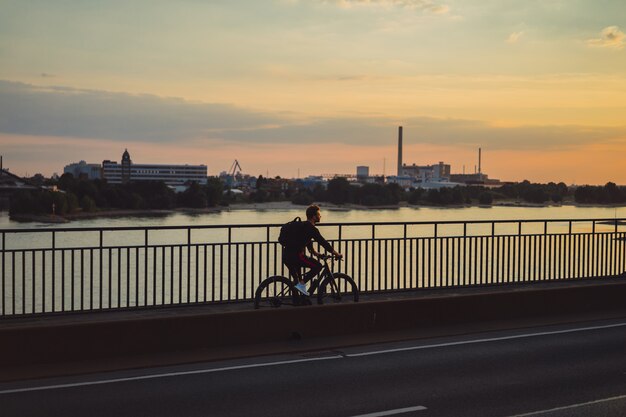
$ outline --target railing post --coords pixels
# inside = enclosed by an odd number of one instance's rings
[[[266,229],[266,277],[269,277],[270,255],[270,226],[267,226]]]
[[[149,230],[147,227],[144,232],[144,306],[147,306],[148,302],[148,254],[149,234]]]
[[[55,310],[55,292],[56,270],[56,263],[55,261],[56,257],[56,235],[55,231],[52,231],[52,312],[56,311]],[[44,286],[44,304],[45,302],[45,284]],[[45,307],[44,310],[45,313]]]
[[[338,245],[339,251],[341,254],[342,250],[342,225],[341,223],[338,227]],[[342,272],[342,266],[343,266],[340,262],[339,264],[339,271]]]
[[[372,235],[371,239],[372,243],[371,262],[371,288],[374,289],[374,285],[376,281],[375,276],[375,258],[376,260],[375,251],[375,228],[376,228],[375,224],[372,224]],[[378,283],[379,283],[378,287],[380,290],[380,275],[379,273],[378,279]]]
[[[232,229],[229,225],[228,230],[228,270],[228,301],[232,300],[231,299],[232,279],[232,258],[231,254],[232,238]],[[268,244],[268,252],[269,250],[269,243]],[[269,242],[269,238],[268,237],[268,242]]]
[[[102,228],[99,232],[99,279],[100,283],[99,294],[99,308],[102,309],[103,297],[103,231]]]
[[[572,223],[571,219],[568,223],[568,235],[571,235],[572,233]]]
[[[191,283],[191,249],[191,227],[188,227],[187,230],[187,303],[189,303],[191,295],[190,289]],[[230,245],[229,247],[229,263],[230,261]],[[229,229],[229,236],[230,234],[230,227]],[[230,241],[230,236],[229,239]]]
[[[2,303],[2,316],[6,315],[5,314],[5,266],[6,268],[5,261],[5,255],[6,251],[5,240],[5,234],[6,233],[2,232],[2,280],[0,290],[0,300]],[[34,292],[34,284],[33,286],[33,294]],[[34,305],[33,308],[34,311]]]

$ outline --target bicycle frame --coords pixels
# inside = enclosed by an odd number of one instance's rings
[[[334,283],[334,276],[332,271],[328,263],[328,256],[324,256],[319,258],[322,260],[323,266],[322,270],[317,274],[309,279],[304,281],[306,283],[311,282],[311,287],[310,285],[309,292],[311,296],[318,290],[319,286],[323,281],[326,277],[330,277],[332,282]]]

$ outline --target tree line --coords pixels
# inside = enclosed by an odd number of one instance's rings
[[[56,186],[60,191],[38,190],[17,192],[11,199],[9,210],[10,215],[21,214],[47,214],[53,212],[60,215],[74,213],[78,211],[91,212],[98,210],[120,209],[127,210],[167,210],[179,207],[194,208],[201,208],[215,206],[222,202],[223,186],[220,180],[216,178],[209,178],[206,185],[192,183],[188,189],[183,192],[177,193],[162,182],[158,181],[132,182],[124,184],[111,184],[104,180],[99,179],[93,180],[77,179],[71,174],[63,174],[57,181],[45,183]]]
[[[436,205],[440,206],[478,204],[488,205],[498,201],[515,201],[534,204],[557,203],[569,201],[585,204],[626,204],[626,189],[610,182],[603,186],[582,186],[573,188],[561,183],[538,184],[527,181],[490,188],[475,185],[436,189],[413,188],[406,190],[394,183],[370,183],[354,185],[345,178],[336,178],[329,181],[325,187],[318,183],[311,188],[303,187],[302,182],[259,176],[253,189],[244,195],[231,193],[218,177],[209,177],[206,185],[192,183],[185,191],[177,193],[162,182],[132,182],[124,184],[110,184],[105,180],[76,179],[70,174],[65,174],[56,181],[45,183],[49,185],[56,185],[61,192],[43,191],[22,191],[13,196],[10,203],[10,214],[42,214],[54,212],[60,215],[81,211],[88,212],[113,209],[136,210],[167,210],[177,208],[203,208],[229,204],[233,202],[247,202],[290,201],[296,204],[307,205],[316,202],[327,202],[340,205],[353,204],[371,207],[378,206],[392,206],[404,202],[413,205]]]
[[[314,201],[325,201],[337,204],[357,204],[367,206],[394,205],[402,201],[415,205],[436,205],[440,206],[476,204],[488,205],[498,201],[515,201],[523,203],[538,204],[572,202],[587,204],[619,204],[626,203],[626,187],[620,187],[611,182],[603,186],[591,186],[569,187],[563,182],[557,183],[551,182],[546,184],[532,183],[526,180],[519,183],[505,184],[499,187],[491,188],[476,185],[449,187],[437,189],[424,189],[420,188],[405,190],[397,184],[383,184],[377,183],[365,184],[357,188],[344,178],[336,178],[328,182],[327,190],[305,190],[295,195],[292,199],[293,203],[304,204]]]

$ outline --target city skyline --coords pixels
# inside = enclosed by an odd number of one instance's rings
[[[358,165],[370,166],[371,173],[394,175],[397,126],[404,125],[404,162],[429,165],[444,160],[454,173],[473,172],[478,148],[483,147],[483,171],[501,180],[601,184],[611,181],[625,185],[626,122],[622,119],[626,106],[626,23],[620,20],[626,9],[621,1],[565,1],[537,2],[394,0],[285,0],[231,3],[186,0],[145,2],[15,2],[4,5],[0,23],[0,141],[5,166],[17,175],[61,173],[65,164],[81,161],[119,160],[120,149],[132,149],[133,159],[141,163],[207,164],[210,176],[226,170],[236,158],[247,173],[287,177],[354,172]]]

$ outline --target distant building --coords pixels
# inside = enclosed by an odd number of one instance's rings
[[[361,180],[365,179],[369,177],[369,167],[367,166],[357,166],[356,168],[357,172],[356,173],[357,179]]]
[[[110,183],[117,184],[135,181],[161,181],[173,188],[181,189],[185,188],[188,183],[195,182],[201,184],[207,184],[207,165],[187,165],[151,164],[133,164],[127,149],[123,154],[121,164],[114,161],[105,160],[102,164],[103,177]]]
[[[303,188],[311,190],[311,191],[315,189],[318,185],[325,189],[327,187],[328,181],[322,176],[307,176],[306,178],[297,180],[297,183]]]
[[[505,184],[505,182],[503,182],[498,179],[492,179],[488,178],[488,175],[481,173],[477,173],[473,174],[451,174],[451,180],[460,183],[467,185],[479,185],[487,187],[499,187]]]
[[[421,166],[414,164],[410,165],[402,164],[402,176],[406,176],[419,179],[422,182],[449,180],[450,176],[451,168],[449,164],[444,164],[444,162],[439,162],[438,164]]]
[[[41,189],[43,188],[32,184],[25,180],[11,173],[6,169],[2,169],[1,157],[0,159],[0,209],[8,209],[10,205],[10,198],[17,192],[24,190],[34,190]]]
[[[64,167],[64,174],[72,174],[76,178],[82,178],[91,180],[100,179],[102,178],[102,166],[99,164],[87,163],[82,159],[79,163],[72,163]]]

